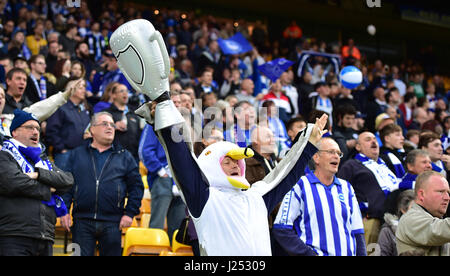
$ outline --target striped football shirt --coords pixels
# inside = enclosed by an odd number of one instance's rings
[[[295,229],[299,237],[305,244],[313,249],[318,255],[333,256],[352,256],[356,255],[356,243],[355,234],[362,234],[364,233],[361,213],[358,204],[353,188],[347,181],[335,177],[333,183],[329,186],[322,184],[312,172],[306,176],[302,176],[295,186],[285,196],[282,202],[274,224],[274,228],[282,228]]]

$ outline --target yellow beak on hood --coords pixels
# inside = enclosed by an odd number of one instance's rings
[[[225,155],[235,160],[239,160],[247,158],[250,158],[254,156],[254,152],[252,149],[248,148],[235,148],[231,150]]]

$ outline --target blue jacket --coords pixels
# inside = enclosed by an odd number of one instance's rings
[[[140,213],[140,206],[143,195],[144,187],[141,176],[136,162],[131,153],[124,149],[119,144],[115,144],[108,150],[100,153],[95,149],[91,147],[91,140],[71,151],[68,163],[68,169],[73,175],[75,181],[71,191],[62,196],[68,208],[73,201],[73,207],[72,216],[75,218],[83,218],[119,222],[122,216],[125,215],[132,217]],[[124,205],[125,197],[128,198],[126,208]]]
[[[92,83],[92,91],[95,95],[99,92],[103,93],[105,89],[108,84],[114,81],[118,82],[127,86],[127,88],[131,91],[133,91],[133,89],[126,78],[120,70],[121,69],[118,69],[114,71],[101,72],[97,72],[94,76]]]
[[[156,135],[151,125],[146,124],[142,132],[139,144],[139,150],[138,148],[139,157],[149,172],[148,177],[148,182],[150,189],[154,181],[158,176],[158,171],[162,168],[166,167],[168,164],[165,152]]]
[[[58,109],[47,121],[47,125],[46,138],[48,143],[54,147],[54,152],[58,153],[65,149],[73,149],[83,144],[83,134],[90,121],[90,114],[88,110],[78,111],[77,107],[69,100],[69,101]]]

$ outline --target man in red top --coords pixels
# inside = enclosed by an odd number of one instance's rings
[[[282,121],[286,121],[287,122],[290,118],[292,114],[292,110],[290,101],[288,97],[286,96],[282,90],[282,85],[280,79],[277,79],[272,85],[269,92],[263,97],[262,102],[269,100],[273,101],[278,108],[279,110],[279,117]]]
[[[291,38],[292,39],[300,39],[302,36],[302,29],[297,25],[296,21],[292,21],[290,25],[288,27],[287,26],[283,32],[283,37],[287,39]]]
[[[354,63],[355,60],[359,60],[361,59],[361,55],[359,49],[354,45],[354,41],[351,37],[348,41],[348,45],[342,47],[342,51],[341,52],[343,59],[344,62],[343,63],[347,65],[350,64]]]

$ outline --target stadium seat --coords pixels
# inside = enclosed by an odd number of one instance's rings
[[[184,256],[193,256],[192,246],[191,246],[177,242],[175,238],[178,232],[178,229],[174,231],[172,238],[172,252],[177,253],[184,253],[189,254]]]
[[[159,256],[193,256],[193,254],[188,252],[175,252],[164,250],[160,252]]]
[[[160,252],[164,250],[171,251],[170,242],[167,234],[164,230],[152,228],[141,228],[129,227],[125,235],[125,240],[123,250],[123,256],[140,255],[148,255],[159,256]]]

